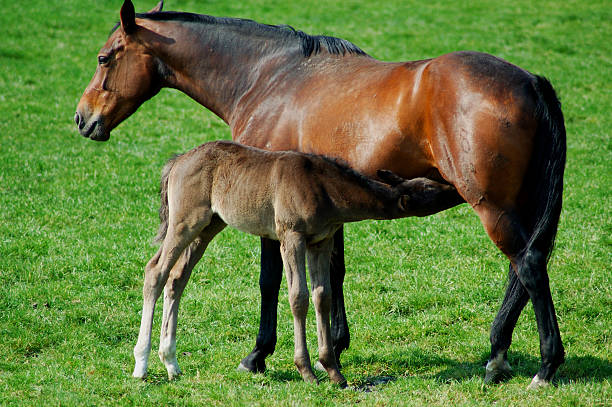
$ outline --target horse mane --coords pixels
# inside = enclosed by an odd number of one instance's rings
[[[351,54],[367,56],[367,53],[349,41],[331,36],[319,35],[310,35],[295,29],[288,25],[269,25],[246,19],[223,17],[217,17],[184,12],[166,11],[161,12],[145,13],[138,13],[135,17],[159,21],[175,21],[215,25],[225,25],[239,28],[249,34],[257,35],[265,34],[278,37],[280,39],[294,39],[300,42],[303,55],[307,57],[320,53],[323,45],[329,53],[340,55]],[[110,32],[109,36],[119,27],[120,23],[117,23]]]
[[[304,155],[313,160],[319,159],[332,165],[345,176],[350,179],[351,179],[361,186],[372,190],[376,192],[385,194],[389,192],[389,190],[393,189],[393,186],[370,177],[350,167],[348,163],[342,159],[331,157],[324,155],[320,155],[305,153],[298,153]]]

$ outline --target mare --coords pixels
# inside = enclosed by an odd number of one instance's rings
[[[94,140],[107,140],[112,130],[164,87],[179,89],[216,114],[230,126],[234,142],[270,150],[294,150],[342,159],[353,168],[371,177],[384,167],[405,178],[425,177],[453,185],[458,198],[450,201],[448,207],[466,201],[478,215],[488,236],[509,260],[508,287],[490,332],[491,352],[484,382],[498,382],[511,372],[506,356],[518,317],[530,299],[535,313],[540,341],[541,365],[529,387],[546,386],[565,357],[548,280],[547,265],[554,243],[561,210],[566,148],[565,126],[560,104],[549,81],[496,57],[478,52],[455,52],[430,59],[396,63],[378,61],[348,41],[326,36],[312,36],[288,27],[264,25],[249,20],[215,17],[179,12],[162,12],[162,3],[146,14],[136,14],[130,0],[125,1],[120,12],[120,22],[99,52],[97,68],[78,105],[75,120],[81,134]],[[240,367],[252,371],[264,371],[265,357],[273,352],[276,341],[276,316],[279,286],[283,274],[279,243],[262,237],[260,289],[262,298],[260,328],[253,351],[241,361]],[[342,229],[335,235],[332,259],[332,338],[336,358],[350,345],[342,289],[345,274]]]
[[[334,235],[343,223],[371,219],[390,219],[411,216],[424,216],[448,205],[457,196],[454,187],[424,178],[404,180],[391,173],[381,172],[384,177],[392,180],[393,188],[368,178],[337,162],[324,157],[294,152],[271,152],[227,141],[218,141],[205,144],[171,160],[162,171],[160,225],[157,239],[162,241],[161,247],[145,268],[143,310],[138,340],[134,349],[135,365],[133,377],[145,378],[151,346],[151,331],[155,304],[169,278],[175,283],[165,288],[163,316],[159,355],[171,379],[180,373],[176,355],[176,328],[180,298],[193,268],[203,254],[209,242],[227,225],[249,233],[279,241],[288,283],[290,305],[294,318],[294,362],[305,382],[316,382],[306,344],[305,326],[308,303],[305,262],[307,256],[317,323],[319,362],[328,373],[331,382],[346,386],[346,380],[340,372],[332,345],[329,317],[331,298],[329,269]]]

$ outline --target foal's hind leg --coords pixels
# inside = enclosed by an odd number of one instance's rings
[[[184,223],[178,228],[176,222],[169,224],[166,236],[160,248],[154,257],[150,260],[145,268],[145,278],[143,286],[143,306],[141,322],[137,343],[134,349],[135,365],[133,376],[139,378],[146,378],[148,362],[151,346],[151,334],[155,304],[165,285],[171,270],[186,247],[197,235],[201,230],[204,224],[207,224],[210,218],[194,222],[188,226]]]
[[[158,251],[156,255],[150,260],[145,268],[145,278],[143,286],[143,304],[141,322],[137,343],[134,349],[135,367],[134,366],[133,376],[139,378],[144,378],[147,374],[148,360],[151,347],[151,334],[155,304],[167,280],[169,273],[180,254],[183,248],[174,248],[168,245],[164,244]]]
[[[170,380],[181,374],[176,355],[176,333],[179,304],[182,294],[193,269],[202,256],[208,244],[226,225],[219,217],[213,217],[211,222],[200,234],[185,250],[171,271],[165,286],[164,295],[163,314],[160,338],[159,355],[160,359],[165,366]]]

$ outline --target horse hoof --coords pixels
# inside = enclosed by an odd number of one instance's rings
[[[147,373],[142,373],[134,371],[132,375],[132,376],[134,379],[145,380],[147,376]]]
[[[169,369],[168,372],[168,377],[169,381],[175,380],[176,379],[183,374],[181,370],[177,368],[176,370],[174,369]]]
[[[147,376],[147,368],[144,366],[140,365],[140,366],[137,364],[134,369],[132,375],[133,378],[138,379],[144,380]]]
[[[244,372],[255,373],[254,370],[250,369],[241,362],[237,368],[237,371]]]
[[[545,380],[540,379],[538,375],[536,374],[527,388],[529,390],[537,390],[541,388],[545,388],[550,386],[550,382]]]
[[[511,377],[512,373],[512,369],[507,361],[503,359],[503,356],[498,357],[498,358],[490,360],[487,364],[485,377],[483,386],[486,386],[491,384],[495,384],[500,382]]]

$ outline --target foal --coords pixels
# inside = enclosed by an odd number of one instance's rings
[[[158,252],[146,265],[143,291],[144,303],[138,341],[134,349],[135,362],[134,377],[142,378],[146,376],[155,303],[165,285],[162,327],[159,354],[170,379],[181,373],[176,358],[176,330],[179,301],[192,270],[201,257],[208,243],[227,225],[252,234],[280,241],[283,263],[287,278],[290,304],[294,319],[295,352],[294,362],[305,381],[316,382],[306,344],[305,323],[309,297],[306,282],[305,255],[308,259],[313,300],[316,312],[319,360],[329,375],[331,382],[342,384],[346,382],[337,365],[332,345],[329,316],[331,303],[329,267],[334,234],[343,223],[368,219],[388,219],[412,216],[425,216],[446,207],[457,195],[454,187],[423,178],[405,180],[387,171],[379,171],[379,176],[391,185],[386,185],[368,178],[343,165],[324,157],[292,152],[269,152],[225,141],[218,141],[205,144],[171,160],[163,170],[161,188],[160,228],[157,238],[162,242]]]

